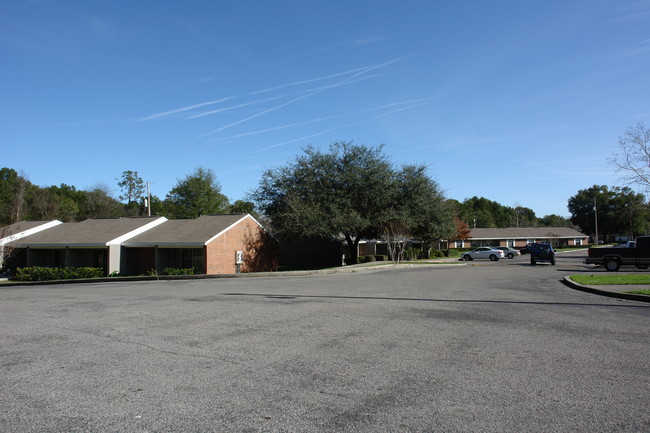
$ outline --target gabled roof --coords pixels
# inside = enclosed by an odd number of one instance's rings
[[[195,219],[169,220],[162,224],[123,243],[124,246],[132,247],[157,246],[193,246],[197,247],[206,245],[214,239],[245,219],[249,218],[259,224],[250,215],[244,214],[223,214],[219,215],[206,215]]]
[[[68,246],[75,247],[104,247],[139,233],[139,231],[168,220],[163,217],[133,217],[131,218],[105,219],[90,219],[75,223],[64,223],[38,233],[31,235],[10,243],[9,246],[22,247],[64,247]]]
[[[8,243],[53,227],[63,223],[57,220],[52,220],[50,221],[22,221],[0,228],[0,246]]]
[[[470,239],[486,240],[501,239],[535,239],[558,238],[584,238],[588,236],[572,228],[560,227],[538,227],[536,228],[478,228],[472,229],[469,235]]]

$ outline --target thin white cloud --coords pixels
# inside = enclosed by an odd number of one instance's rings
[[[309,124],[341,117],[344,115],[334,115],[332,116],[328,116],[295,123],[287,124],[263,129],[234,135],[214,140],[209,141],[209,143],[216,143],[223,142],[239,138],[271,132],[290,128]]]
[[[645,56],[650,55],[650,37],[637,43],[629,49],[622,54],[623,57],[632,57]]]
[[[640,10],[631,13],[612,18],[610,21],[613,22],[625,22],[639,20],[645,20],[650,14],[650,10]]]
[[[235,109],[258,104],[275,100],[281,99],[287,97],[287,94],[284,94],[271,97],[248,102],[230,106],[214,110],[207,111],[187,116],[185,119],[194,119],[204,117],[210,115],[233,110]]]
[[[365,70],[368,66],[358,68],[325,76],[314,78],[312,79],[296,81],[259,90],[247,93],[244,95],[252,95],[269,92],[275,90],[288,87],[301,85],[331,79]]]
[[[368,38],[356,39],[351,41],[350,44],[356,46],[360,46],[378,43],[392,39],[389,37],[370,37]]]
[[[398,108],[387,112],[388,113],[383,113],[379,116],[376,117],[378,118],[382,118],[387,116],[391,114],[411,109],[430,104],[429,102],[423,102],[423,103],[408,105],[410,106]]]
[[[303,94],[328,88],[330,86],[323,86],[321,87],[308,89],[287,93],[266,98],[222,108],[199,113],[187,116],[186,119],[193,119],[203,117],[214,114],[220,113],[247,106],[256,105],[262,103],[285,98],[297,94]],[[348,85],[362,81],[388,75],[386,72],[382,74],[375,74],[360,78],[356,80],[351,80],[343,84]],[[212,134],[214,132],[209,132],[198,137],[197,138]]]
[[[325,46],[308,51],[308,53],[320,53],[328,51],[336,50],[345,47],[358,47],[378,43],[393,39],[390,37],[377,36],[379,37],[375,37],[361,38],[342,41],[337,43]]]
[[[223,126],[200,136],[200,138],[220,132],[224,130],[277,110],[305,99],[329,89],[335,88],[347,84],[355,78],[372,71],[403,60],[414,55],[395,58],[389,61],[363,68],[349,77],[318,89],[305,95],[298,97],[277,106],[267,109],[255,114]]]
[[[352,74],[354,74],[353,77],[369,72],[373,70],[405,59],[414,56],[410,55],[391,60],[378,65],[371,65],[352,69],[345,71],[305,80],[300,80],[246,93],[226,97],[166,111],[149,115],[138,119],[141,121],[147,121],[193,110],[207,106],[248,95],[254,95],[269,92],[283,88],[302,85],[330,79]]]
[[[309,124],[338,118],[347,117],[397,106],[409,104],[416,102],[432,100],[434,98],[418,98],[415,99],[386,104],[357,111],[334,115],[321,117],[304,121],[287,124],[233,135],[209,141],[209,143],[219,143],[239,138],[271,132]]]
[[[140,121],[147,121],[152,120],[158,118],[165,117],[170,115],[184,112],[189,111],[206,106],[215,104],[229,100],[235,98],[234,96],[230,96],[216,100],[210,101],[205,102],[167,111],[150,115],[142,118],[141,117]]]
[[[326,130],[294,139],[275,144],[264,148],[252,153],[259,153],[289,144],[301,141],[318,136],[331,132],[341,128],[334,128]]]
[[[290,140],[275,144],[261,149],[252,153],[258,153],[273,149],[282,146],[311,138],[325,134],[331,132],[371,121],[380,119],[397,112],[415,108],[426,104],[425,102],[420,104],[414,104],[409,106],[394,110],[375,116],[357,121],[342,125],[305,136]]]

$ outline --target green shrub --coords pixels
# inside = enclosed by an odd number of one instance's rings
[[[423,258],[423,254],[422,250],[414,248],[411,247],[404,250],[404,259],[410,261],[417,260]]]
[[[431,254],[430,252],[431,257],[440,258],[444,257],[446,255],[440,250],[431,250]]]
[[[84,267],[27,267],[25,268],[17,268],[14,280],[21,281],[45,281],[60,280],[75,279],[98,278],[105,276],[102,268]]]
[[[358,256],[358,263],[364,263],[373,262],[376,260],[375,257],[376,256],[370,255],[366,256]]]
[[[457,249],[448,249],[447,252],[447,257],[453,258],[454,257],[459,257],[460,255],[460,251]]]
[[[160,275],[193,275],[194,273],[194,269],[193,267],[191,268],[164,268],[160,273]]]
[[[386,255],[373,255],[375,256],[371,256],[375,259],[371,261],[388,261],[388,256]]]

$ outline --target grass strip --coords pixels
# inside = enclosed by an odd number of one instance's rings
[[[570,278],[576,283],[584,285],[642,285],[646,284],[650,285],[650,274],[606,274],[604,275],[571,275]]]
[[[643,289],[641,290],[637,290],[627,291],[624,293],[637,294],[646,295],[650,295],[650,289]]]

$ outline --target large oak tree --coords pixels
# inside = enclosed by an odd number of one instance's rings
[[[359,240],[378,237],[389,227],[407,230],[410,236],[432,236],[434,231],[430,223],[438,221],[433,217],[429,221],[425,215],[432,216],[432,210],[437,209],[442,196],[436,184],[426,177],[423,167],[407,166],[401,171],[397,171],[379,146],[374,148],[345,142],[331,144],[328,152],[323,152],[313,147],[307,147],[301,155],[283,167],[267,170],[263,175],[258,188],[252,195],[260,210],[270,219],[274,235],[283,240],[297,240],[307,238],[329,238],[343,236],[350,247],[350,263],[356,263]],[[433,203],[428,203],[425,197],[430,197]]]

